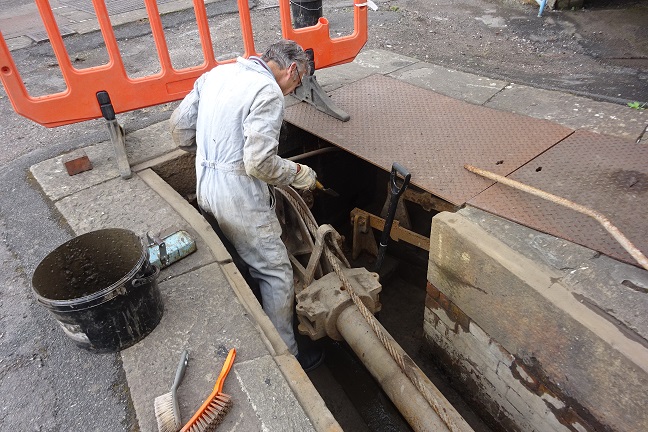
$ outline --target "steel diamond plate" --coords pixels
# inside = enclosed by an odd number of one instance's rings
[[[648,209],[648,146],[617,138],[584,131],[578,131],[507,177],[562,197],[601,213],[627,237],[644,255],[648,255],[648,219],[645,214]],[[503,185],[497,184],[472,199],[469,204],[535,229],[579,244],[617,259],[635,265],[639,265],[602,226],[592,218],[553,203]]]
[[[461,205],[491,185],[492,181],[481,178],[465,170],[464,163],[479,166],[501,175],[507,175],[569,135],[573,131],[557,124],[467,103],[382,75],[374,75],[333,91],[329,95],[335,104],[352,116],[348,122],[342,122],[318,111],[307,103],[300,103],[287,108],[285,120],[390,172],[393,162],[399,162],[412,173],[412,183],[456,205]]]

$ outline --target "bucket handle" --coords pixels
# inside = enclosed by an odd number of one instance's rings
[[[151,265],[155,271],[151,274],[147,276],[139,278],[135,278],[131,281],[131,285],[133,288],[137,288],[143,285],[150,283],[158,277],[160,270],[156,265],[152,264]]]

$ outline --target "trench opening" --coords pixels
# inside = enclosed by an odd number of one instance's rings
[[[389,173],[286,122],[281,134],[279,152],[282,157],[292,158],[313,168],[324,187],[335,191],[339,196],[332,196],[320,191],[307,192],[301,196],[308,203],[318,225],[331,224],[344,238],[343,250],[352,267],[363,267],[372,272],[376,257],[364,251],[356,259],[352,259],[353,226],[349,215],[356,208],[380,217],[388,197]],[[444,373],[442,363],[437,363],[438,353],[433,352],[425,338],[423,327],[427,278],[428,252],[402,241],[396,242],[391,240],[384,261],[379,272],[382,289],[379,296],[382,309],[376,316],[380,322],[475,431],[492,431],[488,419],[482,419],[460,395],[468,390],[457,387],[451,376]],[[326,357],[322,366],[308,373],[310,379],[343,429],[350,431],[409,431],[413,430],[345,341],[335,341],[327,337],[313,342],[306,336],[296,334],[299,344],[317,344],[325,349]],[[194,155],[184,154],[178,158],[153,167],[154,171],[196,208]],[[437,212],[411,202],[404,202],[410,224],[408,229],[429,238],[432,218]],[[306,158],[300,155],[324,148],[331,149]],[[373,235],[378,245],[381,232],[374,229]]]

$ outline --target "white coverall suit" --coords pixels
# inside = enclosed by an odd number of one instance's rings
[[[258,281],[265,311],[293,355],[298,355],[292,324],[294,290],[292,269],[285,246],[281,240],[281,228],[276,216],[274,192],[268,185],[290,185],[296,177],[297,164],[277,156],[279,135],[284,113],[284,96],[273,75],[262,60],[254,57],[247,59],[238,57],[236,63],[219,66],[201,76],[170,119],[173,138],[182,147],[192,147],[195,138],[196,151],[197,197],[199,206],[214,215],[223,232],[250,269],[251,276]]]

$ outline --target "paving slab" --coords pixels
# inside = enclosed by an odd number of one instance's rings
[[[218,430],[262,430],[263,421],[273,421],[257,411],[243,385],[257,388],[257,398],[270,399],[275,396],[273,389],[279,386],[283,378],[264,346],[254,325],[233,293],[227,280],[218,264],[211,264],[159,284],[165,308],[164,315],[155,330],[140,342],[121,352],[124,368],[140,426],[142,431],[156,431],[157,427],[153,408],[154,398],[168,392],[173,381],[181,352],[185,348],[189,353],[189,363],[182,383],[177,392],[183,421],[188,421],[211,392],[229,350],[234,347],[237,351],[233,369],[225,382],[223,392],[232,396],[233,406]],[[272,375],[273,387],[263,388],[265,380],[269,380]],[[291,403],[296,403],[291,391],[286,391],[285,399],[292,397]],[[258,375],[248,374],[249,369],[258,370]],[[239,376],[239,383],[234,375]],[[260,383],[252,382],[258,379]]]
[[[177,263],[162,270],[160,278],[164,279],[213,262],[214,258],[200,236],[158,195],[152,191],[139,177],[135,176],[127,181],[117,178],[87,189],[80,191],[57,202],[55,206],[77,235],[100,229],[117,227],[128,229],[141,236],[150,231],[155,233],[172,228],[185,229],[196,240],[197,251]]]
[[[388,74],[417,62],[416,59],[384,50],[376,49],[367,49],[360,52],[352,62],[333,67],[317,70],[315,75],[318,82],[327,93],[352,82],[354,82],[374,74]]]
[[[585,129],[595,132],[635,140],[639,138],[648,124],[648,111],[635,109],[617,104],[596,101],[589,99],[560,92],[538,89],[521,85],[511,84],[503,91],[494,96],[485,106],[516,113],[535,118],[549,120],[574,129]]]
[[[388,74],[393,77],[456,99],[479,105],[484,104],[507,86],[509,82],[482,77],[476,75],[454,70],[424,62],[419,62]]]
[[[603,425],[626,431],[645,430],[648,418],[636,401],[645,399],[648,380],[648,350],[643,339],[607,312],[622,306],[617,303],[614,292],[629,294],[631,289],[611,274],[609,270],[629,267],[600,264],[601,258],[571,247],[563,250],[561,241],[541,242],[533,246],[535,257],[528,259],[529,243],[536,239],[538,232],[521,225],[498,220],[494,215],[463,209],[455,213],[442,212],[433,217],[428,280],[474,322],[506,350],[543,378],[543,384],[559,390],[561,400],[574,401]],[[609,279],[599,279],[598,293],[608,292],[611,301],[600,308],[588,300],[592,281],[588,274],[589,266],[600,267],[599,278],[606,274]],[[537,259],[537,255],[555,254],[559,257],[570,252],[577,254],[563,265],[555,266],[556,257],[549,258],[550,266],[545,259]],[[633,268],[623,275],[639,285],[646,281],[646,270],[641,277]],[[483,222],[475,223],[473,217],[481,218]],[[495,225],[497,233],[488,232]],[[568,276],[578,272],[577,278]],[[634,312],[645,309],[645,304]],[[580,267],[570,268],[575,263]]]
[[[462,215],[472,221],[507,245],[534,262],[541,263],[562,274],[561,280],[569,286],[572,294],[593,310],[603,311],[619,324],[637,333],[644,339],[648,339],[648,316],[642,312],[648,308],[648,299],[641,290],[648,288],[648,272],[636,267],[599,254],[593,250],[548,234],[541,233],[473,207],[468,206],[461,211]],[[527,247],[521,247],[522,241]]]
[[[260,430],[269,431],[314,431],[313,426],[299,403],[295,398],[286,381],[278,372],[275,361],[268,355],[248,362],[242,363],[235,370],[236,375],[242,389],[245,393],[249,402],[254,408],[261,424]],[[243,428],[240,430],[252,430]]]
[[[226,417],[219,430],[314,430],[308,418],[277,364],[272,358],[254,320],[238,301],[220,265],[216,263],[206,243],[168,203],[135,174],[133,178],[125,180],[118,177],[76,192],[57,201],[55,206],[77,234],[108,227],[123,227],[140,234],[158,227],[176,226],[188,230],[197,241],[198,251],[163,270],[158,280],[165,307],[163,319],[153,332],[133,346],[121,352],[123,364],[136,413],[142,431],[157,431],[153,407],[154,398],[168,392],[173,379],[181,350],[187,348],[190,352],[190,365],[179,393],[183,418],[187,421],[211,391],[228,350],[232,347],[238,348],[237,361],[231,374],[237,376],[238,383],[230,378],[224,390],[234,398],[233,409]],[[239,373],[239,363],[246,364]]]
[[[120,176],[115,159],[114,147],[111,141],[105,141],[98,144],[83,148],[94,169],[72,176],[68,175],[63,163],[66,153],[39,163],[30,168],[32,174],[50,200],[57,201],[76,192],[89,188]],[[177,148],[171,138],[167,122],[163,121],[142,129],[127,134],[125,138],[126,153],[131,166],[142,163],[173,151]]]

